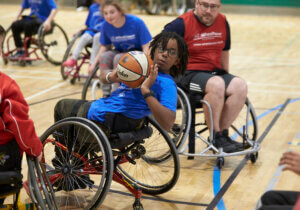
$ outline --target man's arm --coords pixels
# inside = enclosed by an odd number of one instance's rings
[[[222,68],[228,72],[229,72],[229,50],[225,51],[222,51],[221,60]]]
[[[18,13],[16,18],[15,21],[19,20],[19,18],[20,18],[22,14],[25,9],[22,7],[21,8]]]

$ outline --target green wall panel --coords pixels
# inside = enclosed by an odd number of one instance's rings
[[[222,4],[231,4],[248,5],[265,6],[276,6],[293,7],[300,7],[300,0],[221,0]]]

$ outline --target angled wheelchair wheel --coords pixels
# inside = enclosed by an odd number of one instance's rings
[[[53,23],[51,28],[50,31],[46,32],[45,33],[43,25],[41,25],[38,31],[38,43],[42,53],[46,60],[55,65],[59,65],[61,64],[66,50],[68,46],[69,42],[67,35],[63,29],[62,28],[62,27],[55,23]]]
[[[58,208],[63,209],[75,208],[82,209],[96,209],[103,201],[110,187],[113,170],[113,160],[111,148],[105,135],[94,123],[82,118],[66,118],[56,123],[46,130],[46,132],[40,137],[43,144],[44,159],[39,167],[42,172],[47,184],[50,189],[43,191],[45,198],[48,191],[48,198],[53,192]],[[38,183],[43,182],[39,178]]]
[[[231,126],[231,129],[229,129],[229,134],[233,140],[235,140],[239,142],[243,142],[243,140],[247,139],[251,141],[255,141],[257,137],[258,130],[258,126],[255,111],[251,103],[248,98],[247,98],[244,106],[236,119]]]
[[[103,96],[101,86],[99,78],[100,74],[100,70],[98,66],[97,65],[85,82],[82,92],[82,99],[85,100],[95,100],[100,98]]]
[[[176,118],[173,126],[169,133],[176,147],[176,148],[180,148],[185,142],[189,132],[191,124],[191,116],[192,118],[191,112],[191,108],[188,97],[187,96],[181,88],[177,87],[177,103]]]
[[[85,48],[81,53],[77,61],[77,64],[73,67],[66,67],[62,65],[61,66],[61,73],[62,77],[64,80],[68,78],[69,75],[75,79],[80,79],[80,77],[87,77],[87,71],[89,63],[90,53],[88,50],[88,48]],[[75,35],[69,44],[64,54],[62,63],[71,58],[73,50],[77,45],[79,39],[84,32],[84,30],[82,30],[75,34]],[[85,72],[80,74],[80,70],[81,71],[84,70]]]
[[[168,135],[164,130],[160,128],[159,124],[150,118],[149,119],[149,126],[153,127],[153,132],[152,136],[147,139],[145,139],[145,143],[140,144],[140,145],[146,153],[140,157],[134,160],[135,164],[128,162],[120,164],[116,167],[117,171],[130,183],[141,189],[143,193],[154,195],[160,194],[166,192],[172,188],[176,183],[178,179],[180,171],[180,165],[178,155],[175,146],[172,141]]]
[[[13,37],[12,33],[11,26],[6,30],[6,33],[3,39],[2,50],[2,56],[3,62],[5,65],[8,64],[9,58],[15,51],[15,46]]]

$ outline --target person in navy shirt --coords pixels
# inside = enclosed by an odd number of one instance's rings
[[[84,34],[81,36],[72,53],[72,54],[71,58],[64,62],[63,66],[71,67],[75,66],[76,62],[79,57],[81,52],[85,46],[92,43],[92,49],[89,63],[92,64],[99,50],[100,46],[100,40],[99,42],[102,26],[105,20],[101,12],[101,5],[103,2],[103,0],[95,0],[95,3],[91,5],[89,9],[89,13],[85,23],[86,27]]]
[[[89,101],[74,99],[63,99],[58,102],[55,107],[54,114],[55,121],[63,119],[67,117],[75,116],[87,118],[95,122],[102,127],[104,131],[108,130],[114,133],[121,132],[127,132],[136,129],[141,123],[145,116],[152,114],[161,127],[166,130],[170,130],[174,123],[176,115],[177,99],[177,90],[175,82],[172,78],[183,74],[187,64],[188,54],[187,46],[182,38],[174,32],[163,32],[154,37],[150,45],[151,50],[150,55],[153,60],[154,65],[151,66],[151,72],[148,78],[142,84],[140,88],[133,89],[123,84],[107,98],[101,98],[95,101]],[[120,82],[116,69],[112,71],[106,69],[101,73],[100,78],[101,82],[107,84],[116,82]]]
[[[94,61],[89,70],[91,72],[96,66],[99,62],[100,71],[108,70],[108,69],[112,71],[117,65],[119,60],[125,52],[136,50],[143,51],[147,54],[149,44],[152,38],[152,37],[147,27],[143,21],[139,17],[125,13],[119,2],[120,1],[107,1],[103,4],[102,9],[102,13],[106,21],[103,25],[102,32],[100,39],[101,46],[97,56]],[[119,82],[114,84],[102,84],[103,95],[106,97],[119,86]]]
[[[16,58],[25,55],[24,49],[24,45],[21,38],[21,33],[24,32],[25,34],[25,38],[31,36],[36,33],[41,24],[43,24],[45,32],[51,29],[51,22],[53,21],[57,11],[57,7],[54,0],[23,0],[20,10],[15,21],[13,22],[11,27],[17,52],[12,56]],[[28,16],[21,16],[24,10],[30,8],[32,10]],[[27,48],[30,44],[29,42]]]

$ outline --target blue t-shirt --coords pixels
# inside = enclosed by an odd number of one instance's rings
[[[85,24],[88,28],[85,32],[85,33],[89,33],[92,36],[94,36],[94,34],[101,31],[102,27],[103,24],[105,20],[100,10],[101,9],[101,5],[97,4],[99,3],[95,3],[91,5],[89,9],[89,13],[87,18]],[[90,29],[92,30],[89,30]]]
[[[44,22],[47,19],[51,12],[51,10],[56,9],[57,7],[54,0],[23,0],[22,7],[23,9],[27,9],[30,8],[31,10],[29,17],[30,16],[36,16],[36,17]]]
[[[143,20],[136,16],[127,14],[125,16],[125,22],[123,26],[119,28],[117,28],[105,21],[103,25],[102,32],[100,38],[100,43],[103,45],[113,45],[117,51],[122,52],[126,52],[134,50],[142,51],[142,45],[149,43],[152,39],[151,35]]]
[[[106,112],[121,113],[127,117],[135,119],[140,119],[151,114],[151,111],[143,97],[140,89],[134,89],[128,87],[122,83],[118,89],[112,93],[110,97],[106,98],[102,98],[96,101],[92,102],[88,114],[88,118],[95,121],[104,122]],[[177,100],[177,88],[175,83],[173,79],[170,75],[160,72],[159,72],[156,80],[154,84],[150,89],[154,91],[156,99],[164,106],[172,111],[176,112]]]

